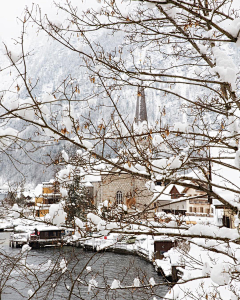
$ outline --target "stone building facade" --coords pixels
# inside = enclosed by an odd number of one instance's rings
[[[145,186],[146,180],[143,178],[138,178],[126,173],[115,174],[111,173],[111,174],[102,175],[102,181],[95,184],[94,202],[97,206],[101,202],[108,200],[112,205],[117,204],[123,204],[127,205],[127,199],[135,197],[136,201],[135,207],[141,210],[149,204],[154,194],[148,190]]]

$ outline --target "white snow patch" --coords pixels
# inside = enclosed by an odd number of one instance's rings
[[[229,269],[229,265],[227,264],[219,263],[221,264],[216,264],[212,269],[211,274],[211,278],[213,282],[219,285],[221,285],[228,284],[228,283],[230,279]]]
[[[26,244],[22,246],[22,250],[21,251],[22,253],[29,252],[32,248],[27,244]]]
[[[92,288],[98,287],[98,283],[93,277],[90,281],[89,279],[88,292],[90,292]]]
[[[212,70],[218,73],[222,81],[231,84],[232,89],[236,91],[236,82],[238,70],[237,68],[230,57],[223,51],[217,47],[213,47],[212,50],[216,62],[216,66],[212,68]]]
[[[88,273],[92,271],[92,270],[91,266],[87,266],[86,269]]]
[[[29,298],[33,296],[34,293],[33,292],[30,288],[28,291],[28,294]]]
[[[75,225],[79,227],[80,229],[84,228],[84,224],[83,223],[79,218],[75,217],[74,216],[75,224]]]
[[[62,273],[65,273],[67,269],[67,263],[65,259],[62,259],[59,265],[61,270],[62,270]]]
[[[175,123],[174,124],[174,128],[173,130],[175,131],[187,133],[188,131],[188,123],[185,123],[177,122]]]
[[[153,277],[151,277],[149,281],[150,285],[152,286],[156,285],[155,281]]]
[[[62,150],[62,153],[61,151],[63,159],[67,162],[69,161],[69,157],[65,150]]]
[[[134,287],[140,287],[140,282],[139,278],[135,278],[133,284]]]
[[[114,279],[111,285],[110,289],[117,289],[121,287],[120,282],[119,280]]]
[[[63,204],[61,203],[57,203],[59,204],[52,204],[49,209],[49,214],[48,214],[44,217],[49,218],[50,216],[50,219],[54,225],[58,226],[62,226],[65,222],[66,216],[67,215],[63,208]]]

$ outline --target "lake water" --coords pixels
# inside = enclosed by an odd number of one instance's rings
[[[55,248],[47,248],[32,250],[28,253],[21,254],[21,249],[15,249],[9,248],[8,243],[9,233],[4,232],[0,234],[1,245],[0,256],[0,299],[6,300],[19,299],[26,299],[34,293],[31,299],[60,299],[94,299],[98,300],[105,299],[134,299],[138,300],[157,299],[162,299],[169,289],[161,276],[156,273],[152,265],[144,260],[136,256],[115,254],[110,252],[101,253],[85,252],[80,248],[69,247]],[[110,288],[114,279],[119,280],[121,285],[122,289],[114,290]],[[140,279],[140,288],[125,288],[133,285],[134,278]],[[151,288],[144,288],[144,285],[149,285],[149,278],[154,278],[156,285]],[[86,270],[87,266],[92,269]]]

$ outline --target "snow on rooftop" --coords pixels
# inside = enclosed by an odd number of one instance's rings
[[[43,185],[42,184],[38,184],[35,189],[34,191],[34,195],[37,197],[39,197],[42,193],[42,189]]]
[[[156,195],[159,193],[157,200],[173,200],[170,193],[174,186],[175,186],[179,193],[181,194],[183,192],[184,188],[184,187],[178,185],[172,184],[171,184],[167,186],[163,186],[157,185],[155,187],[155,191],[154,191]],[[181,200],[181,198],[178,198],[174,200],[178,200],[177,201]]]
[[[86,187],[93,187],[93,185],[88,181],[84,184],[85,186]]]
[[[39,231],[50,231],[57,230],[62,229],[57,226],[49,225],[50,226],[46,225],[38,225],[34,227]]]

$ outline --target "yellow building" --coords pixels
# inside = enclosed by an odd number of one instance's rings
[[[59,202],[61,198],[60,187],[58,182],[53,180],[50,180],[52,181],[42,183],[42,194],[37,197],[35,197],[35,216],[38,217],[42,217],[49,213],[49,209],[50,205]]]

